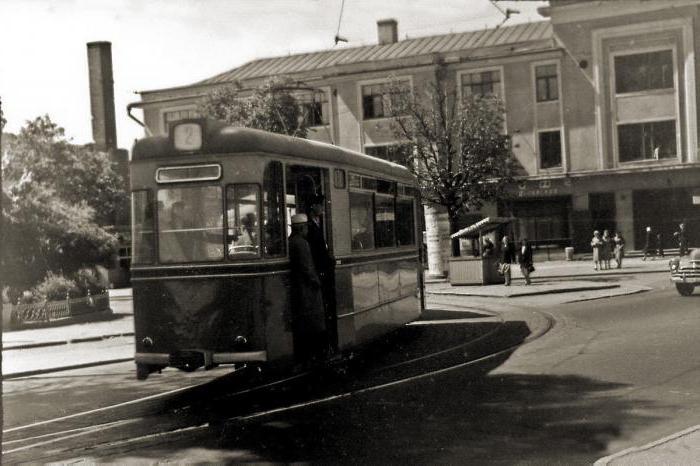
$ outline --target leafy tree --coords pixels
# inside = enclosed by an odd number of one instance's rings
[[[101,225],[108,225],[114,222],[115,214],[128,205],[125,181],[117,172],[115,166],[107,153],[94,150],[91,145],[81,146],[71,144],[65,137],[64,129],[52,122],[47,114],[27,123],[16,138],[8,144],[7,159],[4,175],[8,186],[17,186],[22,180],[41,185],[55,192],[56,195],[70,204],[78,204],[84,201],[95,211],[95,221]]]
[[[423,199],[429,203],[440,205],[447,210],[451,233],[457,232],[458,218],[461,213],[480,210],[485,203],[497,200],[512,179],[511,172],[512,159],[509,136],[503,133],[503,122],[504,108],[497,98],[490,96],[470,96],[459,102],[454,89],[442,75],[438,74],[435,81],[429,84],[423,94],[413,94],[402,92],[395,83],[391,88],[390,111],[395,136],[408,144],[412,150],[407,151],[407,166],[417,177]],[[459,253],[456,240],[453,244],[453,253]]]
[[[250,93],[243,90],[242,85],[237,82],[231,85],[215,89],[206,96],[199,107],[200,115],[224,121],[235,126],[248,127],[299,137],[306,138],[308,129],[304,113],[293,93],[297,87],[295,83],[289,79],[273,78],[254,90]]]
[[[29,288],[44,278],[48,272],[75,274],[81,267],[94,265],[109,257],[116,247],[116,238],[100,225],[114,217],[109,210],[126,199],[121,178],[114,172],[107,154],[94,151],[90,148],[72,145],[65,139],[63,129],[54,124],[47,115],[27,123],[16,138],[8,144],[4,169],[3,210],[4,242],[2,252],[4,264],[4,283],[20,290]]]

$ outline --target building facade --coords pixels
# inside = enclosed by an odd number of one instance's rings
[[[308,137],[385,158],[399,160],[402,152],[389,126],[386,110],[388,82],[399,80],[415,93],[426,87],[439,72],[456,87],[458,95],[495,93],[505,104],[505,131],[512,136],[513,153],[520,167],[518,179],[501,201],[463,219],[465,226],[489,215],[516,216],[515,239],[526,237],[542,247],[574,246],[577,251],[588,251],[593,229],[619,231],[625,236],[629,248],[642,248],[645,226],[662,233],[665,247],[673,247],[673,234],[681,221],[687,224],[691,246],[700,245],[700,163],[698,152],[697,88],[695,51],[700,48],[700,0],[632,0],[612,2],[553,1],[540,11],[544,21],[499,28],[398,41],[398,25],[392,19],[378,22],[378,45],[324,51],[256,60],[201,82],[176,88],[140,92],[145,125],[155,134],[166,134],[170,122],[197,115],[197,102],[212,89],[236,82],[251,90],[273,76],[287,76],[300,83],[298,95],[312,126]],[[434,218],[428,218],[427,226],[436,225]]]

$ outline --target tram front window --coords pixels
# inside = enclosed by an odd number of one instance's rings
[[[217,186],[162,189],[158,191],[158,233],[159,259],[163,263],[215,261],[223,259],[223,238],[222,189]]]

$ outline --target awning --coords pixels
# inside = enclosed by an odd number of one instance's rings
[[[470,238],[476,238],[497,228],[502,225],[508,224],[515,219],[511,217],[487,217],[474,224],[467,227],[451,235],[451,238],[465,237]]]

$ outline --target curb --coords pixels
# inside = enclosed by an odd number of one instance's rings
[[[477,292],[461,293],[449,291],[426,291],[426,294],[432,295],[449,296],[477,297],[496,298],[510,298],[528,296],[533,296],[551,294],[555,294],[585,291],[605,290],[607,289],[620,288],[620,285],[616,284],[610,284],[612,285],[592,286],[587,286],[573,287],[562,289],[553,289],[528,292],[518,292],[506,295],[499,295],[480,293]]]
[[[653,449],[659,446],[676,440],[685,436],[696,432],[700,429],[700,425],[696,425],[681,431],[651,442],[641,446],[632,447],[602,458],[595,461],[594,466],[605,466],[609,464],[613,461],[636,453],[642,453]]]
[[[97,336],[72,339],[66,340],[32,343],[8,346],[3,345],[2,350],[4,351],[28,349],[71,344],[78,343],[102,341],[113,338],[134,336],[134,332],[125,332],[121,333]]]
[[[79,369],[119,363],[125,362],[134,361],[134,357],[124,358],[86,363],[66,366],[34,370],[30,371],[14,373],[2,376],[2,380],[5,380],[32,376],[63,371]]]

